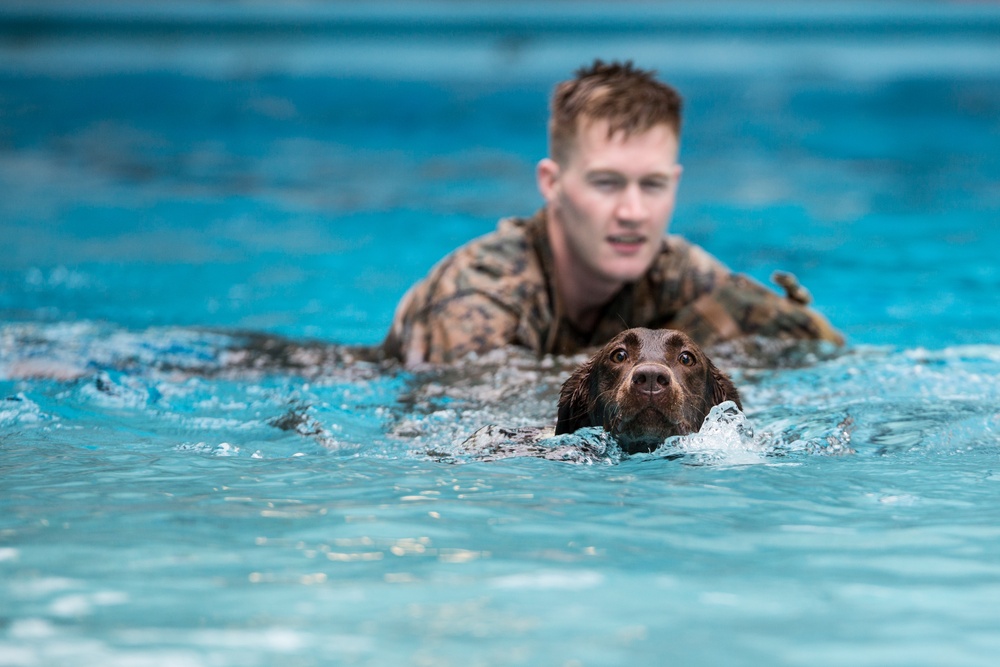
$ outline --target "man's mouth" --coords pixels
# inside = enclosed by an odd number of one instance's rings
[[[635,251],[645,244],[646,238],[641,235],[620,234],[607,237],[609,243],[620,251]]]

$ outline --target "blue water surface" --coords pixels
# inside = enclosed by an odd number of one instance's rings
[[[1000,644],[1000,317],[996,249],[1000,243],[1000,11],[982,3],[624,4],[553,3],[252,5],[11,2],[0,15],[0,665],[567,665],[680,664],[771,665],[993,665]],[[718,410],[698,434],[668,441],[655,453],[625,457],[596,432],[548,441],[549,458],[528,451],[485,452],[465,440],[483,425],[528,426],[552,423],[559,386],[579,359],[537,359],[513,351],[417,374],[341,358],[338,346],[378,343],[404,290],[455,246],[540,205],[532,170],[545,151],[546,100],[553,84],[594,57],[635,59],[678,86],[686,100],[680,197],[672,228],[763,283],[776,268],[796,273],[849,343],[841,352],[811,351],[759,363],[718,352],[742,393],[745,412]]]

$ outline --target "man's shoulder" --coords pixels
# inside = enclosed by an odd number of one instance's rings
[[[535,243],[537,228],[533,218],[505,218],[499,222],[495,230],[472,240],[455,250],[437,264],[428,276],[415,287],[414,299],[425,307],[436,307],[444,303],[456,303],[477,295],[509,308],[517,309],[527,300],[544,290],[546,273],[537,252]]]
[[[685,238],[676,234],[665,234],[662,240],[661,256],[672,254],[683,254],[688,252],[693,247],[697,247]]]
[[[663,237],[662,247],[651,268],[655,272],[671,272],[679,270],[716,271],[727,271],[722,262],[700,246],[679,235],[669,234]]]
[[[494,231],[472,240],[459,248],[452,254],[448,272],[454,275],[463,274],[474,280],[478,277],[492,281],[524,278],[538,274],[540,269],[535,249],[534,232],[530,219],[512,217],[501,220]]]

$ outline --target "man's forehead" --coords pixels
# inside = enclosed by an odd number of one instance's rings
[[[612,159],[616,156],[627,155],[630,166],[636,166],[635,159],[644,162],[655,163],[658,168],[672,167],[676,163],[679,152],[678,140],[673,129],[667,123],[659,123],[645,130],[629,133],[623,130],[611,131],[611,124],[606,119],[598,119],[581,126],[569,147],[568,156],[570,161],[581,159],[587,164],[579,165],[587,169],[601,169],[601,163],[605,158]]]
[[[575,140],[578,142],[582,139],[596,140],[608,143],[622,143],[637,138],[643,138],[654,135],[668,137],[676,143],[678,140],[677,133],[671,125],[665,122],[656,123],[648,127],[629,130],[619,126],[611,119],[582,116],[577,120],[577,124]]]

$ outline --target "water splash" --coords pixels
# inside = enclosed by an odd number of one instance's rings
[[[573,433],[554,435],[554,427],[528,427],[510,428],[494,425],[488,425],[478,430],[463,441],[427,451],[426,455],[435,460],[450,463],[490,462],[505,459],[528,457],[568,463],[591,465],[596,464],[614,464],[621,461],[623,454],[615,439],[601,427],[591,427],[580,429]]]
[[[684,459],[687,463],[704,464],[724,463],[731,465],[742,465],[760,463],[764,461],[769,452],[767,445],[755,436],[752,425],[732,401],[727,401],[712,408],[698,433],[667,438],[663,444],[648,456],[653,458],[664,459]]]
[[[691,465],[715,465],[732,466],[765,464],[797,454],[846,455],[856,451],[850,446],[853,422],[849,416],[831,426],[828,414],[811,427],[804,430],[801,425],[789,426],[783,430],[756,432],[752,422],[731,400],[712,408],[699,431],[693,434],[670,437],[655,451],[647,455],[640,454],[634,456],[658,459],[681,459],[683,463]]]

